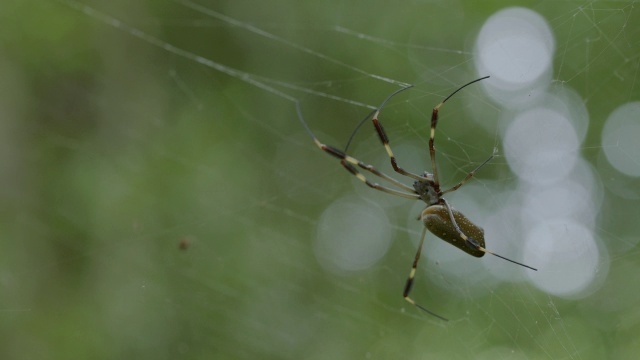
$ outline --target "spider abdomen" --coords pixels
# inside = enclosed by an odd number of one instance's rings
[[[420,218],[427,229],[436,236],[471,255],[476,257],[480,257],[484,256],[485,252],[478,250],[467,244],[465,240],[460,235],[451,221],[450,216],[445,205],[436,204],[427,207],[422,213]],[[455,209],[451,208],[455,221],[462,232],[469,238],[473,239],[483,248],[485,247],[484,230],[470,221],[465,215]]]

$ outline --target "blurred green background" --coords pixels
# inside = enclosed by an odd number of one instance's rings
[[[267,90],[244,80],[259,81],[301,101],[306,120],[323,141],[342,147],[356,123],[370,111],[362,103],[373,107],[398,86],[375,78],[371,74],[417,85],[408,98],[426,113],[457,85],[477,77],[473,69],[473,38],[488,16],[506,6],[505,2],[417,1],[396,3],[381,1],[201,1],[201,12],[179,1],[5,1],[0,2],[0,359],[344,359],[437,358],[574,359],[631,358],[640,351],[640,308],[637,197],[621,198],[608,191],[596,228],[610,252],[609,274],[603,286],[585,299],[557,299],[525,283],[503,284],[484,297],[465,296],[466,283],[453,283],[460,296],[435,288],[419,273],[415,296],[452,320],[445,323],[411,309],[400,296],[410,266],[419,225],[404,226],[412,203],[403,203],[392,218],[398,230],[387,255],[368,270],[345,273],[328,271],[317,262],[313,246],[319,216],[336,198],[354,193],[353,182],[335,160],[315,148],[296,117],[294,103],[273,90]],[[582,155],[601,171],[602,181],[640,194],[640,182],[599,167],[600,134],[606,116],[622,103],[640,99],[640,16],[635,2],[583,1],[511,1],[508,5],[531,8],[547,19],[556,39],[554,81],[574,88],[585,100],[591,122]],[[449,182],[492,153],[497,133],[471,125],[458,132],[444,124],[439,149],[450,156],[444,171]],[[411,118],[399,101],[389,106],[398,122],[385,124],[393,142],[417,140],[426,148],[427,120]],[[445,115],[462,120],[466,115],[496,117],[499,109],[487,101],[472,109],[452,102]],[[358,136],[360,156],[385,156],[368,126]],[[508,183],[512,176],[501,159],[481,175]],[[230,76],[206,61],[251,74]],[[384,201],[386,195],[371,191],[370,202]],[[437,263],[420,264],[438,273]],[[320,92],[354,102],[334,101]]]

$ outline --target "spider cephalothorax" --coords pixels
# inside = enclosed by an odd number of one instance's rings
[[[434,181],[425,176],[425,180],[417,180],[413,183],[413,187],[415,191],[419,196],[421,200],[425,202],[428,206],[437,204],[440,197],[435,187]]]

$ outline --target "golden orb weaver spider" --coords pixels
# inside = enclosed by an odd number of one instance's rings
[[[481,257],[488,253],[518,265],[537,271],[535,268],[512,260],[485,249],[484,230],[470,221],[464,214],[452,208],[442,196],[448,193],[455,191],[473,177],[476,172],[494,158],[493,154],[477,167],[466,175],[464,179],[447,190],[441,191],[438,175],[434,142],[435,131],[438,120],[438,112],[441,106],[454,95],[465,87],[490,77],[486,76],[464,84],[449,95],[434,108],[432,113],[429,142],[429,150],[433,174],[425,171],[423,175],[418,175],[405,170],[398,165],[389,143],[388,137],[378,119],[379,114],[387,102],[397,94],[414,86],[410,85],[396,91],[387,97],[378,108],[367,116],[356,128],[353,133],[373,114],[372,122],[381,141],[389,157],[394,171],[414,180],[412,188],[381,172],[374,167],[346,154],[352,135],[344,151],[320,142],[309,127],[303,117],[299,102],[296,103],[298,116],[304,127],[319,148],[329,154],[339,159],[342,166],[348,171],[371,188],[394,195],[416,200],[423,200],[427,204],[418,219],[422,221],[424,226],[410,273],[403,291],[403,296],[406,301],[431,315],[448,322],[448,320],[417,303],[409,296],[412,289],[418,263],[421,255],[421,251],[427,230],[439,238],[475,257]],[[389,188],[370,181],[355,167],[357,166],[387,181],[401,190]]]

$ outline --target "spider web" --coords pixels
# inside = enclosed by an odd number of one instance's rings
[[[0,253],[2,358],[96,358],[258,358],[265,359],[440,358],[579,359],[630,358],[639,351],[640,313],[634,276],[639,270],[637,202],[640,197],[639,128],[640,19],[635,1],[521,1],[514,8],[446,1],[404,4],[288,1],[275,3],[172,0],[110,2],[58,0],[4,3],[0,71],[4,76],[2,191],[4,241]],[[494,153],[495,157],[469,182],[445,198],[485,230],[487,249],[538,268],[537,273],[489,255],[477,260],[428,233],[412,296],[419,304],[451,320],[445,323],[416,309],[401,298],[422,228],[416,218],[425,205],[369,189],[316,147],[295,114],[297,101],[308,125],[322,142],[343,149],[358,122],[392,92],[412,83],[414,87],[393,97],[379,115],[399,164],[412,172],[431,171],[428,144],[431,109],[459,86],[486,74],[492,78],[464,89],[442,106],[435,141],[442,188],[452,186]],[[411,186],[412,181],[395,173],[371,125],[367,122],[355,135],[348,153]],[[541,42],[515,44],[489,27],[516,21]]]

